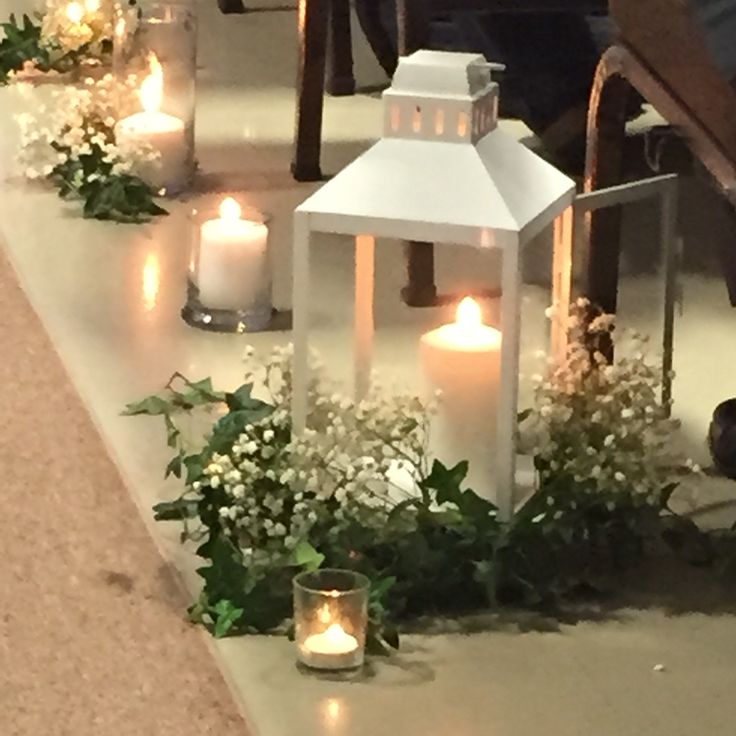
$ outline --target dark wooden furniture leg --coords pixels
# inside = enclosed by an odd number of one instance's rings
[[[435,282],[434,255],[434,247],[432,243],[411,241],[406,244],[407,274],[407,282],[401,293],[403,301],[410,307],[428,307],[437,305],[437,290]],[[397,8],[399,55],[407,55],[426,46],[429,32],[428,20],[425,13],[423,0],[397,0]]]
[[[316,181],[322,178],[320,165],[321,139],[328,19],[329,13],[328,4],[331,0],[299,0],[298,26],[299,40],[299,60],[297,82],[297,96],[295,142],[291,170],[296,181]]]
[[[585,185],[587,192],[621,183],[623,150],[625,139],[627,97],[630,87],[623,73],[622,54],[620,49],[613,47],[604,54],[599,64],[592,89],[588,121]],[[587,295],[591,302],[611,314],[616,313],[617,303],[621,238],[621,207],[610,207],[588,214]]]
[[[383,22],[379,3],[375,0],[355,0],[355,10],[362,29],[377,60],[388,77],[392,78],[397,66],[397,50],[391,41],[389,33]]]
[[[329,94],[335,96],[347,96],[355,94],[355,80],[353,70],[353,65],[350,0],[330,0],[330,17],[328,43],[328,57],[326,87]]]

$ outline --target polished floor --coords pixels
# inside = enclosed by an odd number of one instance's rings
[[[176,369],[196,379],[210,374],[221,387],[235,386],[241,372],[239,360],[246,342],[265,348],[290,339],[288,333],[230,336],[197,332],[181,322],[190,235],[187,211],[225,190],[272,214],[276,302],[281,307],[290,305],[290,212],[314,187],[294,184],[288,174],[292,128],[296,38],[294,11],[276,11],[224,18],[210,1],[200,3],[200,78],[198,114],[198,152],[203,174],[199,193],[188,202],[172,203],[171,216],[155,224],[134,227],[84,221],[51,193],[24,184],[12,176],[7,155],[13,139],[11,112],[21,105],[14,90],[0,90],[0,153],[6,176],[0,187],[0,232],[7,255],[146,521],[152,504],[177,492],[174,484],[161,481],[166,455],[161,429],[153,422],[119,416],[124,403],[159,388]],[[268,736],[335,734],[366,736],[381,733],[529,736],[543,729],[560,736],[595,733],[601,736],[731,734],[736,708],[732,695],[736,679],[736,618],[710,579],[682,591],[690,572],[652,572],[657,595],[631,598],[630,607],[548,633],[548,623],[492,619],[485,633],[410,637],[400,657],[375,663],[359,683],[305,677],[294,668],[292,646],[285,640],[250,636],[216,643],[216,657],[259,735]],[[720,241],[734,240],[713,199],[689,184],[682,198],[685,265],[676,336],[676,413],[683,423],[683,442],[697,462],[708,463],[703,437],[715,403],[736,393],[736,313],[729,308],[715,257]],[[381,243],[377,267],[378,368],[399,382],[411,381],[419,335],[447,319],[447,310],[409,310],[397,298],[403,279],[402,249],[392,242]],[[317,246],[313,308],[314,341],[338,376],[346,375],[352,306],[352,251],[340,238],[324,238]],[[652,244],[655,212],[639,206],[627,212],[626,273],[622,290],[621,320],[658,336],[662,285]],[[325,125],[325,170],[337,171],[380,134],[381,101],[372,93],[327,101]],[[525,377],[532,373],[531,357],[543,345],[548,288],[538,285],[550,262],[544,239],[531,248],[524,297]],[[437,254],[441,289],[452,291],[497,284],[497,263],[485,256],[459,257],[453,248]],[[730,525],[736,517],[735,484],[708,477],[680,498],[705,523]],[[192,590],[196,584],[194,555],[179,546],[175,525],[159,525],[151,532]],[[382,77],[362,45],[358,45],[358,83],[371,87]],[[0,14],[23,9],[23,0],[0,0]],[[521,138],[528,134],[518,122],[503,122]],[[528,381],[522,380],[522,399],[528,399]]]

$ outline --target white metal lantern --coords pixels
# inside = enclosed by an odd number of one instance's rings
[[[479,249],[497,248],[502,251],[501,329],[502,333],[500,393],[497,417],[488,417],[489,432],[497,421],[495,467],[499,513],[507,519],[511,514],[514,492],[520,321],[520,249],[554,220],[553,300],[565,314],[570,292],[572,207],[575,190],[573,181],[497,127],[498,85],[491,80],[491,67],[481,55],[430,51],[419,51],[400,60],[391,88],[384,93],[384,137],[303,203],[294,214],[294,329],[293,420],[295,433],[303,430],[307,420],[309,273],[310,240],[313,232],[353,235],[356,243],[355,336],[354,354],[356,398],[364,396],[369,386],[373,338],[374,246],[376,237],[466,245]],[[562,323],[553,323],[552,347],[555,352],[564,348],[565,335]]]

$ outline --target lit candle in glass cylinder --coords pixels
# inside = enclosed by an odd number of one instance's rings
[[[251,209],[246,210],[245,217],[239,203],[231,197],[226,197],[216,210],[210,207],[195,210],[193,214],[193,247],[190,260],[190,280],[187,304],[182,313],[185,320],[194,326],[220,331],[258,331],[266,328],[272,319],[270,260],[268,250],[269,229],[264,214]]]
[[[119,121],[115,128],[116,141],[120,145],[148,145],[160,154],[157,159],[141,169],[140,176],[156,189],[182,189],[190,175],[184,120],[160,111],[163,97],[164,73],[156,55],[151,53],[148,58],[150,72],[141,83],[139,95],[143,111],[135,113]]]
[[[442,326],[423,335],[420,346],[420,357],[423,373],[430,387],[441,392],[439,413],[432,426],[432,451],[448,467],[464,460],[469,462],[468,485],[480,495],[495,501],[496,482],[494,470],[502,336],[500,331],[483,323],[480,307],[471,297],[465,297],[457,308],[456,321]]]
[[[313,572],[302,573],[294,578],[294,611],[298,660],[309,668],[321,670],[341,670],[358,668],[363,664],[367,618],[367,609],[369,582],[365,576],[349,571],[325,569]]]

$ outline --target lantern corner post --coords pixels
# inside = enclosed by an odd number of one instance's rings
[[[293,350],[292,389],[292,430],[295,435],[301,434],[305,430],[307,422],[309,374],[309,328],[310,250],[312,236],[309,215],[305,212],[296,211],[294,215],[293,254],[293,295],[292,299],[293,317]]]
[[[551,337],[550,344],[552,357],[558,361],[564,360],[567,351],[568,335],[568,319],[570,307],[572,286],[574,234],[574,210],[572,204],[558,215],[554,222],[552,277],[552,298],[553,316],[551,322]]]
[[[507,521],[512,517],[514,506],[516,467],[516,446],[521,315],[521,279],[519,259],[519,239],[503,248],[502,256],[502,280],[501,319],[502,335],[500,391],[497,420],[497,441],[498,459],[496,483],[497,487],[497,505],[500,520]]]
[[[375,237],[371,235],[358,235],[355,239],[355,299],[354,322],[354,388],[356,404],[368,394],[370,388],[375,327],[374,322],[375,253]]]

